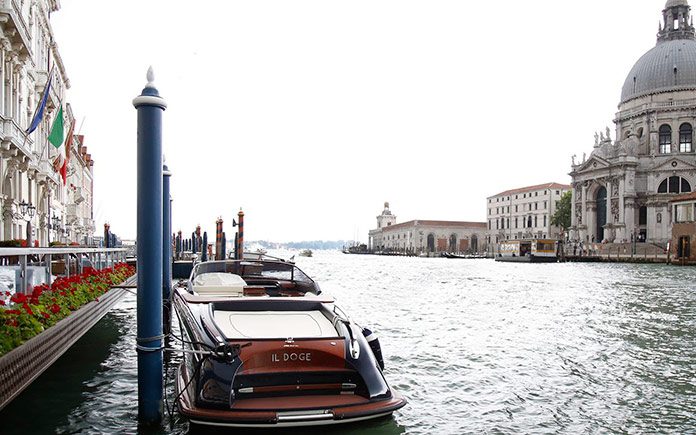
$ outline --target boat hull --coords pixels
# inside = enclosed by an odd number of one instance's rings
[[[213,409],[197,407],[190,396],[190,388],[185,388],[188,381],[186,368],[181,364],[177,378],[178,405],[180,412],[194,424],[224,427],[245,427],[249,428],[290,427],[329,425],[351,423],[388,416],[405,405],[407,401],[392,389],[390,398],[379,400],[368,400],[358,396],[338,395],[288,396],[274,398],[238,400],[232,409]]]
[[[527,256],[502,256],[498,257],[495,257],[495,261],[506,262],[531,263],[553,263],[558,262],[558,258],[556,257]]]

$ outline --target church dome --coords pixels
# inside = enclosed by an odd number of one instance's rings
[[[663,19],[657,37],[657,45],[640,58],[633,67],[627,77],[622,89],[621,104],[633,99],[646,95],[672,91],[696,89],[696,30],[690,17],[690,7],[687,0],[668,0],[663,11]]]
[[[626,79],[622,90],[621,103],[640,96],[655,93],[680,90],[696,89],[696,41],[692,39],[678,39],[662,42],[642,56],[633,67]]]
[[[686,0],[668,0],[666,4],[665,8],[668,8],[678,6],[684,6],[688,5],[688,1]]]

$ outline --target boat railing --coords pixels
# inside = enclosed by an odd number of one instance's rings
[[[0,288],[4,286],[18,293],[27,293],[30,287],[44,283],[50,286],[55,276],[69,276],[83,273],[85,268],[103,269],[113,267],[116,263],[125,262],[128,249],[124,248],[99,248],[62,247],[58,248],[0,248]]]

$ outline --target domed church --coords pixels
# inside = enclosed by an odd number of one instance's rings
[[[586,242],[646,242],[664,245],[671,239],[672,216],[669,201],[678,194],[692,191],[696,186],[696,157],[693,131],[696,124],[696,34],[687,0],[668,0],[662,13],[663,17],[657,36],[657,44],[637,61],[626,78],[614,124],[616,140],[612,141],[609,128],[595,136],[594,148],[589,156],[583,155],[582,161],[573,161],[571,175],[573,189],[571,239]]]

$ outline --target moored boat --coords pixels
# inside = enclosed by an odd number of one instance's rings
[[[556,240],[546,239],[529,239],[527,240],[510,240],[499,243],[499,251],[495,258],[496,261],[511,262],[525,262],[529,263],[548,262],[558,262]]]
[[[378,341],[371,333],[352,322],[334,303],[334,299],[323,294],[317,284],[292,263],[266,260],[252,261],[228,260],[196,264],[186,286],[175,289],[172,302],[180,320],[185,353],[177,375],[178,406],[181,413],[197,424],[220,426],[260,427],[303,426],[353,422],[389,415],[406,404],[405,400],[389,386],[382,372],[384,366]]]

